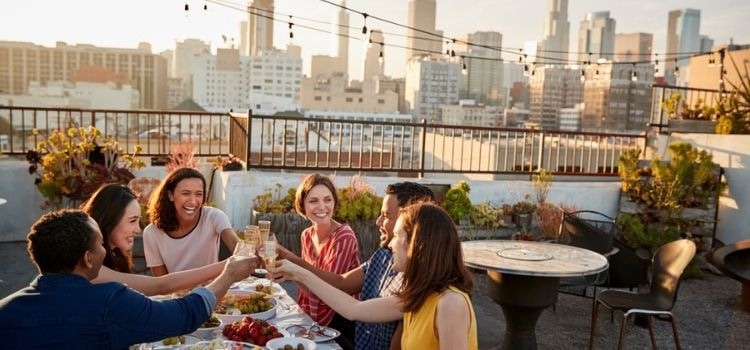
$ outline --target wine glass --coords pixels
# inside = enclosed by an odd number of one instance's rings
[[[268,237],[269,235],[271,222],[267,220],[258,220],[258,225],[260,233],[261,242],[263,242],[268,241]]]
[[[272,236],[271,239],[265,241],[260,251],[260,256],[264,261],[265,267],[269,274],[274,272],[277,257],[275,236]],[[272,282],[269,278],[269,286],[272,286]]]

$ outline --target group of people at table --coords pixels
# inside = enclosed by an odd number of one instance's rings
[[[218,262],[221,241],[233,251],[240,241],[222,210],[205,206],[206,181],[199,171],[184,167],[168,174],[151,196],[148,209],[151,223],[143,232],[144,252],[153,276],[133,274],[132,251],[134,236],[140,233],[141,209],[136,196],[128,187],[115,184],[103,185],[79,210],[67,209],[46,213],[31,226],[28,236],[28,251],[40,274],[28,286],[0,300],[0,341],[5,349],[123,349],[135,344],[155,341],[195,331],[207,319],[233,283],[243,280],[262,265],[256,257],[237,254]],[[278,260],[268,277],[276,281],[294,280],[299,286],[298,305],[318,324],[335,328],[343,334],[335,340],[345,349],[477,349],[476,321],[470,298],[473,288],[473,276],[464,266],[459,238],[453,221],[445,211],[434,203],[434,194],[428,187],[412,182],[395,183],[387,187],[377,222],[380,230],[380,248],[364,263],[360,262],[357,238],[349,225],[334,220],[338,202],[334,185],[328,177],[312,173],[299,184],[295,200],[295,210],[313,223],[301,233],[301,257],[277,244]],[[171,293],[194,287],[188,295],[168,300],[152,300],[148,296]]]

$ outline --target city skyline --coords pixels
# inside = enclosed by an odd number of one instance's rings
[[[136,48],[139,42],[151,43],[153,53],[174,49],[175,41],[190,38],[211,41],[212,49],[228,47],[222,40],[222,35],[234,39],[235,48],[239,48],[239,23],[247,18],[247,14],[208,2],[208,11],[203,10],[204,1],[188,1],[191,10],[186,17],[182,9],[184,1],[155,1],[136,0],[128,2],[75,0],[61,2],[44,0],[21,2],[5,9],[5,19],[0,22],[0,40],[15,41],[26,41],[45,46],[54,46],[56,41],[64,41],[70,45],[83,44],[122,48]],[[645,1],[616,2],[612,1],[579,0],[569,4],[568,19],[571,23],[570,37],[576,38],[578,34],[577,24],[589,12],[610,10],[610,16],[617,21],[617,33],[645,32],[654,34],[653,52],[665,52],[668,11],[692,7],[701,10],[701,33],[710,36],[716,44],[725,44],[733,37],[735,43],[750,43],[750,31],[742,16],[750,10],[750,4],[739,0],[715,0],[710,7],[698,0],[653,2]],[[456,0],[437,0],[436,29],[444,32],[446,37],[458,37],[474,31],[497,31],[503,35],[503,45],[507,47],[522,47],[525,41],[542,39],[547,2],[542,0],[522,4],[506,1],[477,0],[468,5]],[[339,8],[319,1],[275,0],[275,8],[278,13],[297,14],[331,23]],[[316,54],[329,54],[336,40],[334,35],[296,28],[293,42],[302,47],[305,74],[309,74],[310,56]],[[408,1],[386,1],[379,3],[360,0],[348,0],[346,6],[404,24],[407,23]],[[404,77],[405,49],[386,47],[386,75]],[[364,58],[363,44],[352,38],[349,47],[349,76],[355,79],[362,77]],[[386,43],[405,46],[406,38],[386,33],[406,34],[406,30],[368,18],[367,28],[384,30]],[[284,23],[276,22],[274,30],[274,45],[282,49],[288,41],[288,30]],[[350,26],[357,27],[362,26],[362,16],[350,12]],[[306,24],[330,31],[332,26],[296,20],[301,24]],[[570,51],[577,51],[577,41],[570,40]],[[351,29],[350,35],[357,38],[361,35],[358,29]],[[633,16],[633,11],[640,11],[643,15]],[[498,14],[488,14],[487,8]],[[459,19],[452,17],[457,13],[461,14]],[[235,1],[239,5],[246,2]]]

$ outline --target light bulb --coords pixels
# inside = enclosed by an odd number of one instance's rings
[[[581,75],[580,78],[581,83],[584,83],[585,81],[585,76],[583,75]]]
[[[381,66],[384,62],[383,52],[381,50],[379,53],[378,60],[378,62]]]
[[[189,6],[187,2],[186,2],[184,6],[184,13],[185,17],[188,17],[189,11]]]

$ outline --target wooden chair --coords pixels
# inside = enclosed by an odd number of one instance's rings
[[[666,316],[671,322],[676,348],[681,349],[676,326],[676,321],[672,311],[677,296],[681,275],[696,253],[696,246],[691,240],[683,239],[668,243],[660,248],[654,255],[652,264],[653,269],[649,293],[640,293],[616,290],[606,290],[600,293],[596,299],[591,324],[591,331],[588,349],[592,349],[595,335],[598,312],[600,304],[611,310],[623,310],[624,314],[617,348],[622,350],[628,321],[631,315],[638,314],[644,314],[647,320],[652,347],[656,349],[656,344],[652,326],[651,315]]]

